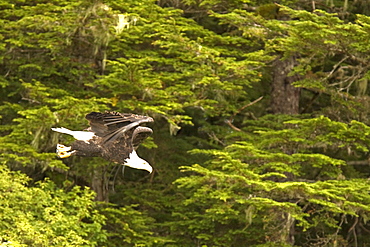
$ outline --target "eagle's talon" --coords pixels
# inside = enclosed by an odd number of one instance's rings
[[[69,152],[71,149],[71,147],[68,147],[61,144],[57,144],[57,147],[56,152],[58,157],[61,158],[67,158],[71,156],[71,155],[77,151],[74,150],[70,152]]]
[[[61,144],[57,144],[57,152],[66,152],[71,150],[71,147],[68,147]]]
[[[75,150],[70,152],[64,151],[59,151],[57,152],[57,156],[60,158],[67,158],[71,156],[72,154],[76,152]]]

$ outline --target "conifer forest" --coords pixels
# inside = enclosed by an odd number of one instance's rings
[[[0,247],[90,246],[95,247],[137,246],[160,247],[286,247],[290,246],[370,247],[370,58],[370,3],[366,0],[70,0],[1,0],[0,8]],[[138,148],[137,153],[154,167],[152,173],[110,162],[102,158],[72,156],[62,160],[55,154],[57,143],[71,144],[74,137],[54,132],[51,128],[63,127],[73,130],[86,130],[89,126],[85,114],[107,110],[149,116],[155,121],[145,124],[154,131]]]

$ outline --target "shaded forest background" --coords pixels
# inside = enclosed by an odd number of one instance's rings
[[[369,150],[370,146],[369,108],[370,5],[364,0],[283,0],[274,2],[259,0],[168,0],[154,1],[144,0],[70,1],[60,0],[44,1],[4,0],[0,5],[0,246],[370,246]],[[153,134],[137,152],[154,167],[153,173],[121,167],[98,158],[71,157],[62,161],[55,156],[56,143],[70,143],[73,138],[50,131],[51,127],[64,127],[74,130],[83,130],[88,126],[84,117],[88,112],[107,110],[136,113],[154,117]]]

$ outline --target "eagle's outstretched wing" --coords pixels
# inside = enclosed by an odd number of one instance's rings
[[[133,128],[140,125],[142,123],[155,121],[151,117],[133,114],[127,113],[111,112],[107,112],[103,113],[92,112],[86,115],[86,119],[89,121],[90,126],[89,130],[93,132],[98,136],[104,138],[104,142],[113,141],[122,136],[124,133]]]
[[[151,128],[139,126],[134,131],[132,137],[132,145],[134,149],[135,150],[136,150],[143,140],[150,136],[153,132]]]

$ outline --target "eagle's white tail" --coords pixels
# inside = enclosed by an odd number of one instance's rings
[[[54,131],[61,133],[72,135],[75,139],[87,142],[88,141],[92,139],[95,135],[93,132],[87,131],[73,131],[63,127],[59,128],[50,128]]]

